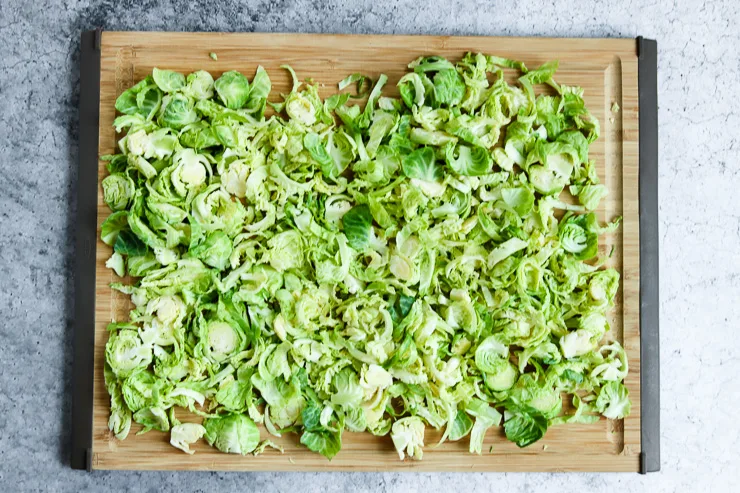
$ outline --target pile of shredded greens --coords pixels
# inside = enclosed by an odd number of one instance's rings
[[[331,459],[340,449],[343,430],[390,435],[400,457],[422,458],[425,428],[444,429],[443,441],[469,437],[469,451],[480,454],[487,429],[502,424],[507,438],[523,448],[540,439],[550,425],[623,418],[631,407],[624,381],[628,368],[625,352],[618,342],[602,343],[609,326],[605,316],[618,290],[619,274],[598,257],[598,236],[618,225],[601,226],[593,212],[606,192],[588,155],[590,145],[599,135],[598,121],[585,109],[582,89],[555,83],[556,62],[529,71],[520,61],[469,53],[456,65],[440,57],[417,58],[398,83],[400,98],[382,97],[385,75],[375,81],[356,73],[339,83],[340,92],[322,101],[314,83],[301,84],[292,70],[293,88],[278,105],[268,102],[272,83],[262,66],[250,81],[236,70],[215,79],[205,70],[187,75],[158,69],[116,99],[120,154],[105,156],[110,174],[102,182],[105,201],[113,211],[102,225],[102,240],[115,250],[107,264],[120,277],[131,276],[136,282],[111,284],[133,300],[129,321],[110,324],[104,377],[111,397],[110,430],[124,440],[133,421],[150,430],[170,431],[172,445],[192,454],[188,445],[201,438],[225,453],[258,453],[274,443],[260,440],[259,422],[274,436],[295,432],[306,447]],[[203,425],[177,421],[175,405],[204,417]],[[504,69],[518,70],[517,84],[506,83]],[[550,95],[535,95],[535,85],[547,84]],[[275,116],[264,118],[267,105],[274,107]],[[574,407],[563,410],[563,392]],[[365,105],[350,101],[367,97]]]

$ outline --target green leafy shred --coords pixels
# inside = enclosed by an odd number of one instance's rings
[[[422,459],[425,428],[445,429],[442,441],[470,437],[470,453],[481,453],[488,428],[502,426],[506,436],[522,448],[538,441],[553,424],[624,418],[630,411],[625,350],[608,339],[608,314],[619,288],[619,272],[605,267],[598,241],[619,224],[600,225],[595,213],[607,190],[599,181],[587,148],[599,135],[599,123],[585,107],[582,89],[555,83],[556,61],[529,71],[520,61],[469,53],[456,65],[439,56],[416,59],[398,83],[400,99],[382,95],[387,78],[352,74],[340,83],[340,90],[355,85],[355,94],[341,93],[322,100],[316,85],[302,83],[288,66],[294,85],[281,103],[268,103],[272,85],[262,66],[251,79],[233,70],[215,78],[203,70],[187,75],[160,69],[123,93],[116,102],[120,154],[103,157],[110,173],[102,182],[103,197],[113,213],[101,224],[101,238],[114,251],[106,266],[134,281],[111,286],[130,296],[134,307],[127,322],[110,324],[104,377],[111,400],[110,430],[124,440],[134,421],[147,430],[171,431],[171,444],[186,452],[201,437],[223,452],[243,454],[260,453],[274,442],[260,439],[259,422],[274,436],[297,432],[303,445],[331,459],[341,450],[343,430],[390,436],[401,458]],[[204,417],[203,424],[181,423],[174,416],[175,406]],[[504,80],[503,68],[521,71],[515,85]],[[571,396],[574,412],[563,409],[562,393]],[[365,106],[350,102],[366,95]],[[549,95],[537,93],[547,83]]]

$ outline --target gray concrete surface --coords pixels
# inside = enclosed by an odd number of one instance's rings
[[[737,412],[740,407],[740,340],[737,335],[740,301],[740,131],[740,8],[735,0],[654,2],[502,1],[295,1],[281,0],[243,3],[227,0],[181,2],[172,0],[135,2],[131,0],[95,2],[73,0],[17,1],[0,1],[0,368],[0,491],[215,491],[323,492],[336,491],[589,491],[736,491],[739,466]],[[649,476],[614,474],[371,474],[86,473],[69,470],[71,342],[73,327],[73,249],[78,143],[79,32],[96,27],[125,30],[293,31],[298,32],[408,33],[599,37],[653,37],[659,41],[662,420],[663,471]]]

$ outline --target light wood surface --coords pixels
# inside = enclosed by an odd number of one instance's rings
[[[235,68],[251,78],[258,64],[264,65],[273,82],[272,100],[290,90],[290,77],[279,65],[290,64],[301,78],[312,78],[321,84],[322,97],[335,93],[337,81],[356,71],[375,77],[382,72],[390,77],[386,93],[391,94],[408,63],[420,55],[442,55],[456,62],[466,51],[487,53],[522,60],[531,68],[554,58],[561,62],[555,78],[562,84],[584,86],[587,106],[601,123],[602,137],[590,147],[590,156],[597,160],[599,176],[611,192],[597,211],[602,220],[623,216],[622,226],[599,246],[603,255],[615,247],[608,264],[618,269],[623,276],[615,308],[609,314],[611,330],[607,337],[620,340],[628,353],[630,369],[626,382],[633,403],[631,415],[622,421],[602,420],[592,425],[569,425],[550,428],[543,440],[524,450],[507,441],[501,428],[489,429],[481,456],[468,454],[468,439],[432,448],[440,434],[428,429],[423,461],[399,461],[389,437],[344,433],[342,451],[330,462],[300,446],[295,434],[274,440],[285,446],[285,454],[269,449],[259,457],[224,454],[200,442],[194,445],[196,452],[192,457],[168,445],[169,435],[155,431],[136,437],[137,424],[126,441],[118,441],[108,432],[109,403],[103,380],[104,348],[107,338],[106,325],[112,320],[125,320],[130,306],[127,297],[108,288],[115,276],[104,265],[112,250],[98,239],[96,268],[93,469],[153,469],[331,471],[637,471],[639,467],[640,435],[639,242],[638,203],[638,97],[636,42],[632,39],[569,39],[409,36],[103,32],[102,41],[99,154],[114,153],[117,139],[111,124],[115,116],[114,101],[121,92],[151,72],[153,66],[186,72],[204,69],[215,75]],[[110,214],[99,190],[98,225]],[[184,421],[197,421],[182,411],[177,415]],[[107,174],[102,161],[99,167],[99,181]],[[612,115],[611,106],[616,102],[622,109]],[[218,54],[217,62],[209,58],[209,52]]]

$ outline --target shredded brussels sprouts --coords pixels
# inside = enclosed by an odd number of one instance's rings
[[[441,57],[419,57],[398,83],[399,98],[384,97],[385,75],[376,80],[354,73],[339,83],[341,92],[322,101],[315,84],[302,84],[289,66],[294,86],[281,103],[268,103],[272,84],[261,66],[252,79],[232,70],[215,79],[204,70],[185,75],[159,68],[116,100],[120,153],[103,157],[110,173],[101,186],[112,213],[101,226],[101,239],[115,251],[106,265],[133,282],[112,284],[135,304],[127,322],[111,324],[106,353],[105,383],[111,397],[110,430],[123,440],[134,421],[147,430],[171,431],[171,444],[187,453],[201,436],[224,453],[261,453],[272,441],[260,441],[259,422],[274,436],[295,432],[306,447],[331,459],[340,450],[343,430],[390,436],[401,458],[422,459],[425,428],[444,429],[442,441],[470,437],[470,452],[481,454],[486,431],[498,425],[509,439],[524,448],[541,438],[552,424],[624,418],[631,408],[624,381],[629,366],[619,342],[605,342],[607,315],[619,288],[619,274],[599,256],[599,237],[619,224],[600,225],[594,212],[608,189],[599,183],[588,145],[599,137],[599,123],[585,108],[582,89],[555,83],[556,61],[530,71],[519,61],[469,53],[456,65]],[[203,424],[180,424],[173,411],[177,405],[203,417]],[[505,82],[504,68],[520,71],[516,84]],[[570,396],[574,410],[564,410],[562,395]],[[548,84],[550,95],[537,95],[536,87]],[[367,97],[365,106],[349,101]],[[276,114],[266,118],[267,104]]]

